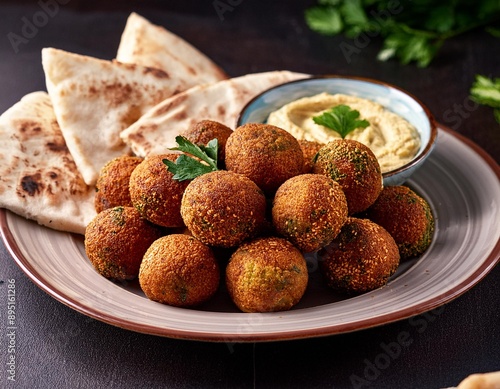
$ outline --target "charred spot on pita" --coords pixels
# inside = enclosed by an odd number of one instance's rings
[[[117,82],[111,84],[107,83],[103,83],[103,86],[99,93],[103,93],[108,101],[112,104],[112,108],[120,105],[127,101],[131,100],[134,92],[133,88],[130,85]]]
[[[152,67],[144,67],[144,74],[150,74],[157,78],[170,78],[169,74],[166,72],[162,70]]]
[[[37,133],[41,131],[41,127],[40,127],[39,123],[31,122],[25,122],[23,126],[20,129],[21,132],[26,133],[30,132],[35,133]]]
[[[60,142],[54,141],[48,141],[50,142],[46,142],[45,144],[48,150],[58,153],[63,152],[68,152],[68,150],[66,144],[65,145],[64,141]]]
[[[21,186],[22,190],[28,194],[29,196],[33,196],[36,194],[40,193],[42,185],[41,180],[41,173],[37,173],[33,175],[28,175],[24,176],[21,180]]]
[[[39,134],[42,130],[42,129],[39,122],[35,121],[27,120],[19,120],[14,123],[15,127],[19,129],[19,133],[21,136],[20,140],[24,140],[29,138],[34,135]]]
[[[219,105],[221,106],[217,107],[218,114],[221,116],[225,116],[226,114],[226,109],[223,105]]]

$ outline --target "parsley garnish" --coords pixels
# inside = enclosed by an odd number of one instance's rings
[[[329,128],[337,132],[343,139],[349,133],[358,128],[366,128],[371,124],[366,120],[357,120],[360,115],[358,110],[352,110],[348,105],[338,105],[325,112],[320,115],[312,117],[315,123]]]
[[[470,92],[471,99],[480,104],[488,106],[494,108],[494,116],[497,122],[500,124],[500,78],[491,79],[487,77],[480,75],[476,75],[475,80],[471,87]]]
[[[185,154],[181,154],[174,162],[164,158],[163,162],[167,165],[167,170],[174,174],[173,179],[180,181],[187,180],[191,180],[200,175],[210,172],[218,170],[217,164],[218,148],[218,140],[214,139],[209,142],[207,146],[194,144],[186,138],[182,136],[177,136],[176,139],[177,147],[172,148],[169,150],[178,150],[200,159],[201,161]]]
[[[380,37],[384,42],[377,59],[384,60],[395,57],[403,64],[414,62],[421,67],[426,67],[435,56],[445,40],[479,27],[485,27],[488,32],[495,36],[500,36],[500,31],[492,24],[500,19],[500,3],[496,0],[467,1],[463,0],[444,0],[437,2],[426,0],[415,0],[404,2],[395,2],[391,0],[318,0],[318,4],[305,10],[305,20],[312,30],[325,35],[334,35],[343,34],[348,38],[354,39],[353,42],[341,42],[340,47],[347,61],[355,54],[359,54],[367,42]],[[358,36],[360,41],[364,42],[362,46],[356,43]]]

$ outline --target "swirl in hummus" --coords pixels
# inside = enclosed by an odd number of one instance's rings
[[[388,172],[409,163],[419,151],[420,145],[420,137],[416,128],[401,116],[389,111],[381,105],[370,100],[348,95],[322,93],[317,95],[296,100],[284,106],[270,114],[267,123],[283,128],[299,139],[314,141],[325,143],[341,137],[338,133],[326,127],[316,124],[312,118],[335,106],[343,104],[348,106],[352,109],[360,112],[360,119],[366,119],[370,124],[366,129],[359,128],[346,135],[345,139],[354,139],[368,146],[374,153],[378,160],[383,173]]]

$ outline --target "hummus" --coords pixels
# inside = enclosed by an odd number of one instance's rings
[[[365,119],[371,124],[365,128],[359,128],[346,135],[345,139],[357,140],[370,148],[377,158],[383,173],[396,169],[411,161],[418,152],[420,147],[420,136],[415,127],[402,117],[386,109],[381,105],[370,100],[348,95],[322,93],[314,96],[302,98],[292,102],[273,112],[269,116],[267,123],[277,126],[286,130],[297,138],[324,143],[340,138],[339,134],[333,130],[315,123],[311,117],[319,115],[335,106],[343,104],[348,106],[352,109],[360,112],[360,120]]]

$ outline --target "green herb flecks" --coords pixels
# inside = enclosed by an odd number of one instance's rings
[[[214,139],[209,142],[207,146],[194,144],[186,138],[182,136],[177,136],[176,139],[177,147],[172,148],[170,149],[184,152],[185,154],[180,155],[175,162],[165,159],[163,161],[167,166],[168,171],[174,174],[173,179],[180,181],[191,180],[203,174],[218,170],[217,164],[218,152],[218,140]],[[192,158],[191,155],[199,159]]]
[[[494,116],[497,122],[500,124],[500,78],[496,78],[492,79],[481,75],[476,75],[475,80],[470,90],[470,96],[472,100],[480,104],[488,106],[494,108]]]
[[[320,115],[313,117],[313,120],[316,124],[324,126],[338,132],[343,139],[349,133],[358,128],[366,128],[371,124],[366,120],[359,120],[360,113],[356,110],[352,110],[348,105],[338,105],[325,112]]]

